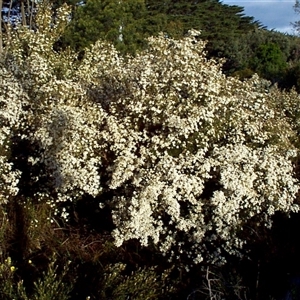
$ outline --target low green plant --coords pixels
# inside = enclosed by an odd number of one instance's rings
[[[20,300],[65,300],[70,299],[69,295],[73,287],[72,284],[72,280],[65,280],[66,277],[69,270],[69,263],[64,266],[61,271],[59,271],[58,262],[55,257],[49,264],[48,268],[42,275],[41,277],[34,282],[34,288],[32,293],[28,292],[24,283],[24,282],[20,276],[15,274],[17,270],[11,258],[7,257],[0,265],[0,298],[4,300],[13,300],[11,299]],[[33,264],[30,260],[28,263]]]
[[[66,300],[70,299],[70,293],[72,289],[72,285],[70,281],[66,281],[64,280],[68,272],[70,263],[68,262],[63,268],[60,273],[58,269],[58,264],[56,264],[56,260],[54,259],[48,266],[48,270],[44,272],[42,278],[39,278],[34,284],[35,289],[34,293],[31,298],[33,300],[53,300],[55,299]]]
[[[103,286],[101,294],[101,299],[110,299],[121,300],[130,299],[141,300],[160,299],[164,295],[164,299],[172,299],[167,297],[170,296],[176,291],[175,287],[169,284],[169,280],[170,270],[166,270],[160,275],[158,275],[155,267],[140,268],[128,275],[124,274],[126,265],[122,263],[115,263],[117,264],[107,265],[103,281]]]
[[[16,269],[14,265],[13,265],[10,257],[8,257],[0,262],[0,298],[5,300],[6,299],[13,299],[16,295],[16,287],[14,278],[14,274]]]

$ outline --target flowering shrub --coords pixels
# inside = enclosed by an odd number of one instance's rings
[[[23,128],[23,118],[26,114],[23,108],[27,103],[27,98],[18,82],[6,69],[2,64],[0,67],[1,76],[0,85],[0,120],[1,124],[0,133],[0,181],[1,187],[0,204],[6,203],[11,196],[15,196],[18,192],[18,184],[20,177],[20,171],[14,169],[12,163],[9,161],[12,143],[13,143],[11,139],[17,129]]]
[[[42,18],[37,18],[37,31],[32,31],[21,27],[12,31],[13,41],[8,41],[3,55],[1,76],[6,88],[2,92],[5,105],[1,107],[1,114],[6,115],[7,127],[3,127],[2,148],[4,149],[2,190],[3,198],[7,193],[13,196],[17,194],[17,180],[22,170],[15,170],[9,157],[9,137],[18,134],[32,146],[32,152],[27,158],[29,169],[37,163],[40,167],[40,175],[30,178],[38,184],[33,196],[40,201],[46,201],[56,210],[60,201],[76,201],[88,195],[93,197],[111,209],[115,229],[112,233],[118,246],[131,239],[138,239],[143,246],[156,245],[161,253],[173,258],[187,259],[199,264],[203,259],[222,262],[227,254],[240,255],[240,250],[248,239],[242,232],[247,226],[255,230],[261,226],[271,226],[271,216],[277,211],[297,213],[298,207],[294,202],[298,189],[298,183],[293,174],[293,160],[298,153],[294,146],[295,132],[278,106],[272,94],[262,88],[260,79],[256,76],[244,83],[221,73],[221,62],[206,59],[204,50],[205,42],[199,40],[199,32],[192,31],[182,40],[172,40],[162,35],[149,39],[149,48],[133,57],[121,58],[111,45],[100,41],[86,51],[84,58],[80,61],[75,60],[76,55],[67,51],[58,53],[52,49],[57,37],[53,29],[62,27],[49,22],[45,28]],[[63,8],[58,22],[66,23],[63,18],[69,16]],[[9,171],[13,178],[6,178]],[[49,14],[51,10],[45,10],[43,14]],[[10,182],[13,192],[7,187]]]

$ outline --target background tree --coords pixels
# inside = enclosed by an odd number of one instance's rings
[[[255,54],[250,61],[251,69],[258,73],[261,77],[270,79],[273,82],[278,82],[281,76],[282,78],[287,65],[286,60],[282,52],[277,44],[271,43],[266,43],[268,44],[263,44],[259,46]]]
[[[35,1],[15,0],[3,0],[3,8],[2,12],[4,16],[4,20],[6,23],[10,23],[15,25],[18,22],[25,26],[30,26],[28,27],[32,28],[33,15],[35,14],[36,10],[36,5]]]
[[[83,5],[77,6],[74,12],[72,21],[64,35],[62,40],[64,44],[78,50],[87,47],[99,39],[104,39],[113,43],[118,51],[133,53],[138,49],[144,48],[146,44],[145,38],[150,34],[149,31],[156,29],[155,20],[147,20],[147,11],[143,0],[131,0],[127,1],[115,0],[107,0],[103,1],[93,0],[89,0]],[[147,22],[151,25],[150,30],[147,27]]]
[[[300,20],[298,21],[296,21],[292,23],[293,26],[295,30],[298,35],[300,34]],[[294,9],[294,10],[296,14],[300,14],[300,2],[299,0],[295,0]]]
[[[205,0],[195,1],[186,1],[179,0],[175,1],[146,1],[147,10],[150,15],[164,14],[167,18],[167,24],[163,29],[170,37],[177,38],[183,37],[187,32],[189,30],[193,28],[201,31],[201,38],[208,40],[207,49],[211,57],[228,57],[226,51],[226,47],[227,43],[242,34],[263,26],[258,21],[254,21],[254,17],[245,16],[243,13],[243,7],[226,5],[217,0],[209,1]]]
[[[223,71],[227,74],[237,76],[242,79],[258,73],[265,78],[271,81],[276,81],[281,88],[291,88],[297,81],[294,77],[293,70],[295,70],[299,60],[300,41],[299,37],[268,30],[264,29],[257,29],[243,34],[229,42],[226,46],[226,57],[227,61],[223,67]],[[272,74],[272,72],[265,72],[258,62],[261,61],[261,48],[273,43],[273,48],[276,48],[280,58],[278,58],[278,66],[274,59],[274,68],[277,69],[277,75]]]
[[[135,50],[144,48],[146,44],[145,38],[151,35],[154,35],[161,31],[165,32],[169,37],[178,38],[183,37],[189,29],[194,28],[202,31],[202,38],[210,40],[207,48],[212,56],[224,57],[227,40],[236,37],[243,32],[247,32],[252,29],[262,26],[252,18],[244,15],[242,7],[236,6],[223,5],[220,1],[209,1],[205,0],[199,1],[155,1],[134,0],[126,1],[108,0],[104,1],[88,0],[75,8],[70,25],[63,39],[63,43],[77,49],[82,49],[90,44],[99,38],[105,39],[113,42],[117,49],[126,52],[134,53]],[[120,28],[122,28],[122,42],[120,39]]]

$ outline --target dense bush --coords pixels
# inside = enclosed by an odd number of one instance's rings
[[[3,245],[0,255],[0,275],[8,281],[3,285],[4,297],[34,298],[51,292],[67,299],[72,294],[76,298],[80,293],[73,285],[88,279],[94,282],[91,274],[68,280],[69,273],[79,264],[78,270],[92,269],[99,282],[91,289],[95,299],[117,298],[122,300],[130,289],[133,299],[158,299],[160,290],[175,292],[169,285],[170,262],[178,269],[185,267],[187,271],[196,265],[223,264],[231,257],[240,257],[249,255],[247,243],[253,243],[270,228],[276,211],[288,215],[299,210],[297,202],[299,169],[297,165],[299,144],[299,96],[295,91],[283,92],[256,76],[242,82],[235,78],[225,76],[221,69],[223,62],[207,59],[200,33],[193,30],[182,40],[171,39],[162,34],[148,39],[149,47],[134,57],[122,57],[112,45],[98,40],[79,60],[77,54],[68,49],[57,52],[54,47],[68,22],[69,9],[62,6],[52,18],[51,8],[43,5],[37,14],[35,31],[25,27],[8,27],[0,60],[0,100],[1,128],[0,132],[1,196],[0,204],[3,211],[1,217],[0,240]],[[103,212],[106,218],[96,220],[100,223],[111,219],[113,224],[108,231],[88,234],[101,236],[98,241],[80,240],[89,230],[84,224],[75,235],[75,229],[66,230],[70,225],[94,217],[89,211],[82,220],[74,209],[80,203]],[[141,268],[133,267],[132,259],[110,259],[117,247],[127,247],[130,242],[155,255],[165,255],[166,272],[160,272],[156,264],[141,263]],[[28,259],[42,253],[48,258],[36,268]],[[30,283],[21,281],[22,275],[28,268],[34,275]],[[104,266],[89,266],[103,256],[109,258]],[[67,253],[60,261],[52,255],[53,252]],[[45,288],[48,281],[55,288],[50,291]],[[69,238],[56,230],[69,231]],[[84,291],[80,297],[88,297],[88,292]],[[145,282],[154,288],[148,291]],[[66,261],[73,258],[71,266]]]
[[[298,191],[298,184],[294,176],[293,165],[297,152],[294,145],[295,133],[283,111],[279,109],[273,93],[266,90],[258,77],[242,82],[221,74],[221,63],[206,59],[204,51],[205,42],[199,40],[200,32],[191,31],[183,40],[175,40],[160,36],[149,39],[149,48],[133,58],[122,58],[110,44],[98,41],[79,62],[75,54],[67,51],[56,53],[52,48],[67,21],[68,11],[63,7],[58,12],[54,22],[49,9],[45,8],[37,16],[35,32],[23,27],[9,30],[1,60],[1,169],[1,193],[2,203],[24,196],[49,204],[53,209],[51,218],[58,214],[68,220],[68,208],[59,204],[76,202],[87,196],[92,196],[99,204],[110,208],[115,228],[112,233],[118,247],[127,240],[136,239],[144,246],[152,245],[171,260],[179,258],[186,263],[196,264],[202,261],[224,262],[227,255],[241,255],[241,250],[249,238],[253,238],[247,228],[256,231],[262,226],[270,226],[272,217],[276,211],[297,212],[299,207],[293,203]]]

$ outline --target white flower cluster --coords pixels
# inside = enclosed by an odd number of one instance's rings
[[[56,81],[51,84],[55,89],[48,90],[49,86],[45,87],[45,93],[48,100],[47,108],[41,110],[39,114],[33,122],[37,125],[31,136],[32,141],[39,143],[41,151],[40,161],[45,164],[47,171],[53,179],[53,186],[57,194],[57,201],[61,201],[77,199],[83,194],[88,194],[94,197],[98,195],[101,190],[100,181],[99,168],[101,164],[101,145],[99,142],[101,134],[99,127],[103,121],[104,117],[101,107],[91,103],[87,104],[85,92],[77,85],[70,82],[64,82]]]
[[[277,111],[272,95],[258,88],[259,78],[255,77],[243,83],[233,78],[227,78],[223,75],[219,64],[205,58],[203,51],[205,44],[192,35],[181,41],[171,40],[161,36],[150,40],[150,46],[148,50],[124,63],[120,71],[115,70],[113,81],[119,85],[111,85],[112,101],[109,106],[109,112],[120,123],[112,125],[120,135],[112,134],[108,144],[116,156],[111,168],[112,172],[110,185],[112,189],[123,187],[125,193],[114,198],[113,218],[116,228],[113,232],[117,245],[134,238],[146,246],[150,242],[158,245],[161,252],[175,257],[179,255],[193,259],[196,264],[204,259],[223,259],[220,252],[207,253],[208,248],[218,244],[226,253],[238,254],[247,239],[242,234],[243,226],[270,225],[272,215],[277,211],[298,212],[298,206],[293,204],[299,187],[294,175],[292,162],[296,152],[291,142],[296,135],[282,113]]]
[[[28,102],[26,96],[18,82],[11,73],[2,66],[0,68],[1,75],[0,82],[0,122],[1,126],[0,131],[0,183],[1,190],[0,195],[0,204],[7,202],[11,196],[15,196],[18,192],[18,184],[20,177],[20,171],[14,168],[13,164],[9,161],[11,157],[11,150],[14,145],[13,137],[18,133],[17,129],[19,130],[25,127],[24,122],[26,113],[24,108]]]
[[[199,40],[199,32],[192,31],[189,36],[181,40],[168,39],[163,35],[149,39],[149,48],[133,57],[121,58],[111,45],[99,41],[86,54],[81,62],[74,62],[74,55],[65,52],[55,53],[52,49],[53,40],[49,37],[56,26],[50,26],[50,32],[42,26],[43,30],[33,32],[23,29],[28,48],[25,54],[22,42],[15,41],[7,46],[6,52],[12,54],[2,59],[6,69],[0,74],[4,81],[5,71],[14,74],[23,90],[17,94],[12,92],[15,102],[8,101],[3,113],[7,114],[7,120],[12,116],[6,130],[23,130],[18,115],[22,113],[22,106],[28,99],[29,107],[24,117],[27,129],[25,138],[39,149],[27,159],[31,165],[38,163],[43,167],[49,180],[46,187],[41,180],[40,190],[35,194],[56,207],[57,202],[66,200],[75,201],[87,195],[101,198],[101,194],[109,195],[105,204],[111,208],[116,229],[112,232],[117,246],[130,239],[137,239],[144,245],[155,244],[160,252],[172,258],[180,257],[198,263],[207,258],[212,261],[224,259],[224,253],[237,255],[249,238],[242,233],[246,226],[255,230],[261,226],[269,226],[275,211],[298,212],[298,206],[294,204],[299,187],[293,173],[293,159],[298,154],[293,145],[296,135],[283,112],[279,110],[273,94],[259,88],[260,80],[256,76],[246,82],[224,76],[221,71],[221,63],[205,58],[205,42]],[[14,89],[15,79],[11,77],[7,85]],[[2,183],[17,181],[7,177]],[[64,209],[63,217],[69,213]],[[31,178],[38,182],[40,178]]]

